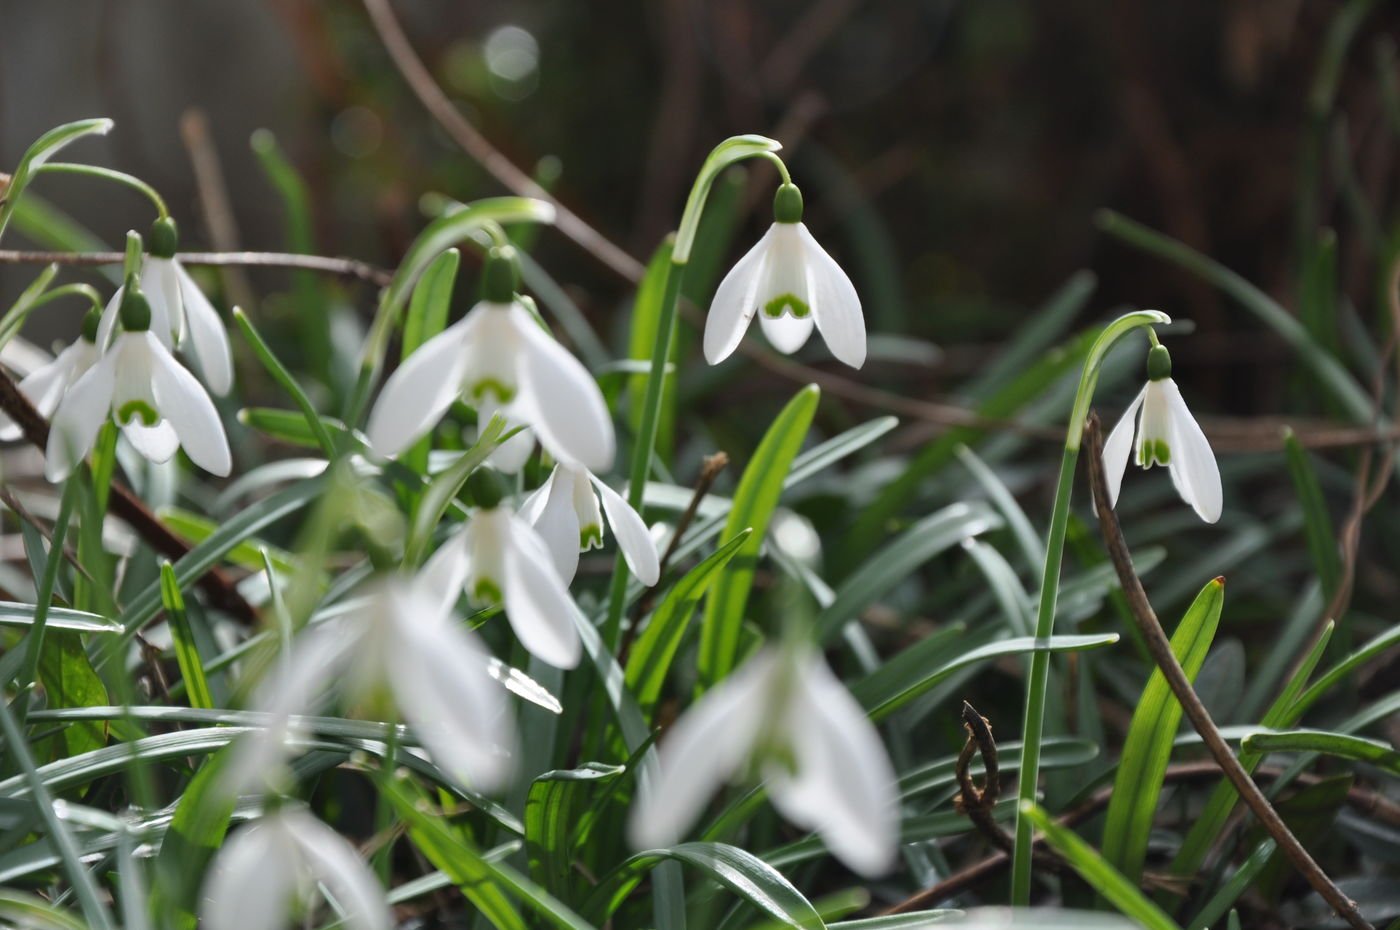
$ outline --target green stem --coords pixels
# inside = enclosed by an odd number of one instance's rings
[[[23,669],[16,690],[20,697],[16,702],[21,729],[25,724],[29,702],[25,692],[35,681],[45,636],[46,625],[56,583],[58,570],[63,562],[63,544],[76,501],[81,479],[73,476],[65,485],[60,501],[58,514],[53,527],[49,551],[37,592],[32,625],[29,632]]]
[[[1069,419],[1047,542],[1035,633],[1037,640],[1047,640],[1052,635],[1075,470],[1085,422],[1102,363],[1108,351],[1118,339],[1139,327],[1170,323],[1170,318],[1158,311],[1145,310],[1128,313],[1108,324],[1092,345],[1086,357]],[[1049,651],[1038,649],[1032,654],[1028,678],[1018,796],[1023,806],[1036,800],[1050,660]],[[1012,906],[1025,906],[1030,903],[1033,826],[1031,819],[1018,813],[1013,859]]]
[[[170,215],[165,202],[158,192],[146,182],[130,174],[104,167],[73,163],[49,162],[40,166],[37,173],[60,173],[81,175],[99,178],[122,184],[135,190],[149,199],[156,209],[160,218],[165,218]]]

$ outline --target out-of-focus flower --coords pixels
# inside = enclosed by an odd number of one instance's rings
[[[366,431],[373,449],[381,455],[396,456],[439,422],[453,402],[460,399],[476,407],[482,424],[499,411],[510,425],[528,425],[538,436],[545,449],[558,460],[579,463],[597,472],[609,468],[615,453],[614,429],[600,389],[585,367],[556,341],[514,297],[519,268],[510,248],[493,248],[483,271],[482,299],[465,317],[422,345],[390,376],[371,413]],[[518,434],[500,450],[492,462],[505,471],[518,471],[533,445],[529,438]]]
[[[1116,504],[1131,449],[1138,465],[1145,469],[1157,465],[1166,465],[1174,485],[1180,495],[1205,522],[1214,523],[1221,517],[1223,503],[1222,485],[1216,460],[1205,436],[1187,407],[1172,377],[1170,356],[1165,346],[1157,345],[1150,352],[1148,362],[1149,381],[1110,433],[1102,451],[1110,504]]]
[[[394,922],[377,879],[350,844],[334,830],[302,809],[283,807],[236,831],[214,858],[202,894],[201,924],[209,930],[278,930],[290,926],[293,909],[307,902],[317,883],[326,885],[343,915],[343,924],[353,930],[389,930]]]
[[[641,516],[616,492],[582,466],[560,463],[554,468],[546,482],[527,499],[521,508],[520,515],[533,525],[547,546],[560,575],[567,585],[576,575],[580,552],[603,546],[604,513],[631,571],[644,585],[655,585],[659,578],[659,560],[655,544]]]
[[[817,242],[802,222],[802,197],[795,185],[785,184],[779,187],[774,203],[775,222],[753,248],[729,272],[718,287],[707,316],[704,335],[704,353],[709,364],[718,364],[736,349],[756,312],[766,337],[776,350],[789,354],[804,346],[815,326],[836,358],[858,369],[866,359],[865,327],[859,298],[848,276]]]
[[[123,330],[97,361],[66,391],[53,417],[46,453],[46,475],[51,482],[63,481],[90,452],[101,426],[111,417],[140,454],[155,462],[167,461],[182,447],[195,464],[214,474],[225,477],[231,470],[231,457],[224,429],[209,395],[195,377],[179,364],[151,330],[152,311],[141,289],[130,282],[124,289],[121,308]]]
[[[149,253],[143,261],[139,280],[149,302],[151,314],[150,330],[167,349],[172,350],[190,345],[198,368],[212,392],[221,396],[226,395],[232,387],[233,370],[231,350],[225,326],[216,309],[174,256],[178,246],[178,233],[174,221],[167,217],[154,222],[148,241]],[[97,337],[97,345],[106,348],[118,320],[124,291],[119,289],[105,308]]]
[[[516,739],[507,700],[488,670],[488,655],[473,635],[455,623],[447,602],[422,574],[415,579],[393,578],[374,581],[365,598],[343,616],[315,627],[299,636],[284,667],[265,681],[253,705],[271,717],[264,728],[244,738],[223,777],[228,793],[244,793],[263,786],[269,775],[280,770],[288,739],[298,730],[294,715],[308,713],[326,688],[337,691],[345,704],[376,701],[387,689],[398,710],[434,763],[453,777],[479,790],[492,791],[505,785],[511,773]]]
[[[80,338],[62,350],[52,361],[33,370],[19,382],[18,389],[34,406],[38,413],[47,418],[53,415],[68,388],[92,367],[101,355],[95,343],[99,316],[94,308],[84,319]],[[23,430],[9,417],[0,411],[0,441],[9,441],[20,438]]]
[[[899,823],[895,774],[877,731],[813,646],[766,647],[685,713],[661,742],[658,779],[645,783],[629,822],[630,841],[639,849],[669,846],[679,842],[708,799],[723,784],[747,775],[760,776],[777,811],[795,824],[818,832],[832,852],[853,870],[870,877],[890,868],[897,848]]]

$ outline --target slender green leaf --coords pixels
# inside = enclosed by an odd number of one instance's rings
[[[1341,572],[1341,560],[1331,519],[1327,511],[1321,488],[1308,454],[1291,429],[1287,427],[1284,432],[1284,445],[1288,467],[1302,509],[1307,544],[1320,580],[1324,597],[1329,602],[1336,592]]]
[[[553,894],[567,896],[569,892],[575,842],[581,807],[599,783],[613,780],[626,771],[622,766],[588,763],[576,769],[549,771],[535,778],[530,786],[524,813],[525,834],[532,876]]]
[[[28,148],[12,173],[7,187],[0,191],[0,237],[4,231],[26,187],[43,163],[69,144],[84,136],[93,134],[105,135],[114,125],[111,119],[98,118],[71,122],[55,128],[45,133]]]
[[[310,400],[296,380],[276,356],[258,332],[245,312],[240,308],[235,308],[233,314],[235,321],[261,363],[271,376],[288,394],[301,410],[311,432],[328,458],[334,457],[336,451],[334,442]]]
[[[1284,752],[1314,752],[1362,762],[1380,767],[1400,775],[1400,754],[1387,742],[1346,734],[1309,729],[1283,731],[1251,734],[1243,739],[1242,748],[1257,753]]]
[[[169,622],[175,654],[191,707],[209,709],[215,706],[205,675],[202,661],[189,622],[184,600],[171,565],[168,561],[161,564],[161,591],[163,608]]]

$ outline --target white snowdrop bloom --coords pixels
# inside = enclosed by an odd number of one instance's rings
[[[489,657],[474,635],[457,624],[446,601],[431,581],[421,574],[415,579],[393,577],[373,582],[362,601],[344,616],[317,626],[299,636],[284,666],[261,684],[253,706],[271,716],[266,727],[242,740],[223,777],[225,791],[237,795],[266,787],[268,776],[279,772],[288,740],[298,731],[293,715],[311,712],[321,692],[332,688],[346,705],[375,700],[387,690],[406,724],[437,766],[466,785],[488,792],[505,786],[512,772],[516,740],[512,717],[502,687],[489,676]]]
[[[498,248],[491,251],[483,271],[482,299],[465,317],[422,345],[388,379],[370,415],[366,433],[376,453],[391,457],[400,453],[439,422],[453,402],[460,399],[476,407],[482,425],[495,413],[500,411],[510,423],[528,425],[549,453],[560,461],[576,461],[597,472],[609,468],[615,453],[614,429],[602,393],[587,369],[562,347],[514,296],[519,271],[512,249]],[[517,470],[527,457],[533,440],[516,436],[513,449],[505,451],[494,462],[504,470]]]
[[[577,571],[580,552],[603,546],[604,515],[617,538],[618,544],[631,571],[642,583],[652,587],[659,579],[659,559],[656,546],[644,521],[625,499],[582,466],[560,463],[554,468],[546,482],[529,497],[521,507],[520,515],[536,529],[547,546],[560,575],[566,584],[572,581]]]
[[[227,439],[219,415],[203,386],[180,364],[150,330],[151,310],[140,287],[128,286],[123,296],[121,311],[123,330],[97,361],[66,391],[53,417],[46,453],[46,476],[52,483],[64,480],[89,453],[103,424],[111,417],[140,454],[154,462],[166,462],[182,447],[195,464],[216,475],[227,476],[232,468]]]
[[[297,925],[292,916],[308,902],[318,882],[324,885],[344,915],[343,924],[352,930],[388,930],[395,925],[379,882],[353,846],[345,838],[302,808],[283,807],[237,830],[214,858],[204,885],[200,909],[201,925],[211,930],[279,930]]]
[[[465,523],[428,561],[421,575],[429,589],[453,604],[462,591],[475,607],[502,606],[515,635],[531,654],[557,668],[574,668],[579,662],[582,646],[577,624],[587,622],[567,591],[567,584],[557,570],[548,544],[528,521],[501,504],[506,492],[501,477],[487,467],[472,473],[467,488],[476,505]]]
[[[729,272],[718,287],[707,316],[704,335],[704,354],[711,365],[718,364],[736,349],[756,312],[767,340],[779,351],[791,355],[805,344],[815,326],[834,356],[852,367],[860,368],[866,359],[866,335],[860,300],[848,276],[817,242],[802,222],[802,196],[793,184],[780,185],[774,201],[775,222],[753,248]]]
[[[1148,362],[1149,381],[1110,433],[1103,449],[1103,459],[1110,504],[1116,503],[1131,451],[1136,462],[1144,469],[1156,465],[1166,465],[1174,485],[1180,495],[1205,522],[1214,523],[1221,517],[1223,502],[1222,484],[1214,455],[1204,434],[1187,407],[1171,375],[1170,355],[1164,346],[1157,345],[1150,352]]]
[[[766,647],[689,709],[661,740],[658,778],[644,784],[629,821],[629,839],[637,849],[672,846],[681,840],[712,794],[722,785],[751,774],[761,778],[776,809],[796,825],[817,831],[833,854],[853,870],[869,877],[885,872],[893,863],[899,836],[898,798],[895,773],[875,727],[829,668],[815,646]]]
[[[174,221],[168,217],[155,221],[148,242],[149,253],[143,261],[139,282],[151,308],[151,330],[168,350],[191,346],[195,361],[210,390],[220,396],[226,395],[232,387],[233,371],[232,354],[225,326],[216,309],[174,256],[178,245],[178,235]],[[119,289],[104,310],[96,344],[106,348],[118,321],[123,290]]]
[[[85,317],[80,338],[62,350],[52,361],[33,370],[19,382],[18,389],[44,418],[51,418],[68,388],[92,367],[101,355],[96,344],[97,317],[95,309]],[[0,441],[10,441],[22,437],[22,428],[5,414],[0,411]]]

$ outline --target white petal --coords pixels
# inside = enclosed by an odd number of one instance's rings
[[[707,362],[713,366],[724,360],[737,348],[757,309],[758,290],[763,279],[778,224],[774,224],[728,273],[717,288],[706,318],[704,334],[704,351]]]
[[[417,578],[422,588],[436,593],[441,599],[442,609],[448,609],[457,602],[463,592],[471,567],[468,531],[463,530],[456,533],[440,546],[424,565]]]
[[[529,524],[512,514],[507,534],[504,567],[504,605],[510,624],[523,645],[532,655],[557,668],[570,669],[578,664],[582,647],[576,623],[585,621],[554,567],[546,544]]]
[[[407,594],[401,599],[392,651],[386,658],[391,687],[402,714],[438,766],[466,785],[490,792],[504,787],[509,779],[515,739],[503,690],[489,675],[485,653],[468,633],[457,627],[450,618],[432,607],[432,591]]]
[[[1121,487],[1122,480],[1134,445],[1135,426],[1138,411],[1143,403],[1147,390],[1145,386],[1125,411],[1109,435],[1103,447],[1102,459],[1110,506],[1115,506]]]
[[[162,420],[150,428],[137,421],[133,421],[121,427],[123,434],[141,456],[152,462],[161,463],[169,461],[179,447],[179,440],[174,429],[167,420]]]
[[[174,267],[183,304],[187,331],[201,372],[211,391],[218,396],[226,395],[232,387],[233,369],[231,350],[226,329],[216,309],[186,271],[176,262]]]
[[[119,318],[120,307],[124,293],[124,286],[117,289],[105,306],[99,321],[96,342],[96,346],[105,351],[109,348]]]
[[[173,260],[147,256],[144,261],[140,276],[141,288],[147,298],[151,311],[150,330],[165,347],[172,348],[179,343],[184,333],[184,311],[180,284]]]
[[[237,830],[222,847],[211,864],[209,876],[204,885],[200,909],[202,926],[210,930],[282,930],[287,924],[291,905],[299,883],[299,869],[292,840],[281,827],[269,818]]]
[[[468,315],[419,347],[389,378],[379,396],[369,417],[367,435],[376,454],[388,457],[396,456],[438,423],[460,393],[467,339],[470,335],[474,316]]]
[[[817,830],[833,853],[849,867],[867,877],[879,876],[893,866],[899,839],[898,796],[894,771],[878,732],[854,698],[833,675],[822,658],[814,653],[806,663],[791,703],[788,726],[783,729],[796,760],[796,775],[777,765],[765,767],[772,799],[778,810],[795,823]]]
[[[227,476],[231,469],[231,456],[224,429],[216,408],[202,385],[170,355],[169,351],[148,333],[147,343],[152,363],[152,387],[158,411],[170,422],[179,438],[181,447],[195,464],[214,475]]]
[[[659,558],[655,543],[643,519],[626,500],[595,476],[592,481],[601,498],[604,511],[626,561],[633,574],[645,585],[654,586],[659,580]]]
[[[356,930],[391,930],[393,920],[377,878],[352,846],[334,830],[306,812],[299,810],[285,810],[276,815],[282,818],[289,833],[294,839],[311,873],[326,885],[345,914],[345,925]]]
[[[62,351],[56,358],[32,371],[19,382],[18,389],[33,405],[40,414],[47,418],[53,414],[66,389],[76,375],[73,370],[77,359],[74,351],[80,347],[80,343],[74,343]],[[22,429],[9,417],[0,411],[0,441],[10,441],[22,437]]]
[[[833,355],[841,361],[855,368],[861,368],[867,355],[865,322],[861,305],[856,289],[844,271],[819,244],[802,223],[797,225],[803,247],[804,264],[807,270],[810,305],[816,326]]]
[[[1171,457],[1168,466],[1174,484],[1181,495],[1205,522],[1214,523],[1219,520],[1223,507],[1223,491],[1218,466],[1207,439],[1181,397],[1177,386],[1171,378],[1161,381],[1167,403],[1169,420]]]
[[[629,841],[636,850],[669,847],[681,841],[713,793],[736,776],[753,753],[758,736],[771,710],[772,677],[777,670],[777,655],[769,649],[759,653],[704,696],[673,724],[660,743],[658,780],[644,783],[627,824]]]
[[[774,349],[784,354],[792,354],[802,347],[808,339],[814,327],[814,316],[796,317],[787,312],[776,318],[760,312],[758,316],[761,328],[765,336]]]
[[[51,482],[63,481],[88,454],[102,425],[110,418],[119,352],[115,348],[77,380],[64,396],[53,418],[46,453],[46,477]]]
[[[584,366],[547,333],[540,329],[528,312],[518,305],[511,307],[511,319],[521,340],[522,351],[519,392],[513,406],[534,428],[544,446],[556,459],[577,462],[594,471],[602,471],[611,467],[615,453],[614,429],[606,404],[596,381]]]
[[[579,562],[580,542],[580,524],[571,500],[577,479],[577,472],[563,465],[556,465],[547,482],[525,503],[520,512],[520,517],[532,525],[548,549],[553,564],[562,581],[567,585],[574,579]],[[527,508],[532,515],[527,516]]]

